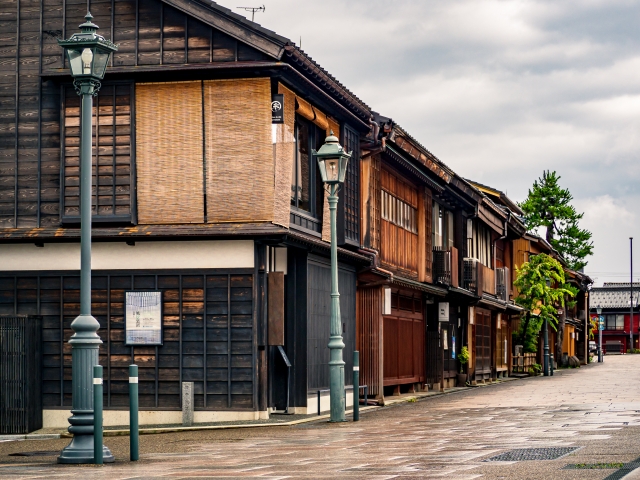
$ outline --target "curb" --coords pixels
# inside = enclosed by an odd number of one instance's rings
[[[23,435],[0,435],[0,441],[9,441],[30,440],[42,440],[57,439],[61,438],[62,434],[25,434]]]

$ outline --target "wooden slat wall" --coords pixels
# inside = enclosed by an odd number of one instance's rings
[[[92,185],[92,207],[94,218],[105,218],[110,220],[117,216],[119,221],[132,220],[132,157],[131,140],[132,83],[103,85],[94,101],[93,116]],[[72,218],[79,221],[79,193],[80,105],[80,98],[70,85],[64,91],[64,120],[63,137],[64,147],[63,220]]]
[[[357,294],[358,304],[358,329],[357,348],[360,353],[360,384],[368,386],[368,391],[371,396],[376,397],[382,396],[383,392],[383,362],[383,353],[382,310],[383,292],[382,287],[373,287],[371,288],[358,288]]]
[[[138,220],[140,224],[161,224],[204,223],[204,193],[202,85],[199,81],[191,82],[136,84],[136,145],[138,200]],[[221,191],[229,194],[228,186]]]
[[[425,187],[424,208],[424,215],[426,231],[425,240],[426,247],[425,248],[425,281],[431,283],[433,282],[433,222],[432,217],[433,213],[432,204],[433,199],[431,190]]]
[[[99,334],[104,343],[100,345],[100,363],[105,366],[105,393],[104,404],[106,408],[128,408],[128,365],[133,362],[140,366],[140,407],[145,410],[180,408],[180,382],[192,380],[195,384],[195,406],[197,410],[254,410],[253,293],[253,274],[244,272],[215,273],[178,272],[169,275],[150,272],[118,272],[114,274],[94,274],[92,281],[92,313],[100,323]],[[73,332],[69,325],[79,313],[79,277],[64,275],[44,275],[38,276],[0,276],[0,314],[40,314],[43,319],[42,341],[43,364],[43,404],[45,408],[71,406],[71,346],[67,343]],[[127,290],[159,290],[163,292],[163,346],[133,347],[124,345],[124,297]]]
[[[216,80],[204,81],[204,101],[206,157],[207,222],[243,222],[272,221],[274,217],[274,165],[271,132],[271,89],[269,78]],[[234,208],[228,208],[231,200]]]
[[[51,80],[43,81],[40,74],[66,66],[62,50],[57,44],[56,38],[67,38],[78,29],[89,5],[95,21],[101,28],[99,32],[120,46],[112,61],[112,66],[159,65],[165,63],[187,63],[270,61],[272,58],[195,19],[187,19],[185,14],[156,0],[94,0],[88,3],[74,0],[7,0],[0,2],[0,34],[2,45],[2,70],[0,74],[0,211],[0,228],[27,228],[59,225],[62,212],[60,187],[61,93],[59,85]]]
[[[381,262],[387,267],[399,270],[402,274],[418,279],[418,235],[396,225],[382,218],[381,223]],[[381,172],[381,188],[396,197],[402,200],[414,208],[418,208],[418,189],[389,170],[385,168]]]
[[[274,179],[275,183],[274,188],[274,223],[280,225],[288,227],[289,225],[291,200],[291,194],[292,170],[295,151],[295,94],[281,84],[278,84],[278,93],[284,94],[284,124],[276,125],[276,142],[273,146],[275,167]]]

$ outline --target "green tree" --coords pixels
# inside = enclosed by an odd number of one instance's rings
[[[554,249],[558,251],[567,262],[568,267],[574,270],[579,270],[587,264],[585,258],[593,254],[592,232],[579,228],[579,221],[583,218],[583,213],[578,213],[571,203],[573,198],[568,189],[561,188],[559,184],[560,177],[556,172],[544,171],[542,177],[535,181],[525,201],[519,204],[525,215],[525,219],[529,230],[534,230],[541,226],[546,227],[546,239]]]
[[[537,341],[539,333],[546,319],[553,329],[557,331],[558,319],[558,306],[564,307],[566,298],[576,296],[577,290],[565,282],[565,275],[562,265],[555,259],[546,254],[542,253],[532,257],[520,267],[516,269],[516,278],[514,285],[518,292],[515,302],[524,308],[525,312],[521,320],[518,335],[519,340],[523,346],[525,352],[535,352],[537,348]]]

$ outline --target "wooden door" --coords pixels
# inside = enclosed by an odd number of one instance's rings
[[[476,309],[475,319],[476,325],[476,336],[475,349],[476,358],[475,371],[476,377],[488,377],[491,373],[491,315],[489,311],[480,309]]]

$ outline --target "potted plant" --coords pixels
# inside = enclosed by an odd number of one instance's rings
[[[467,375],[464,371],[464,366],[469,362],[470,356],[467,346],[463,346],[458,356],[458,359],[460,363],[460,373],[457,374],[457,385],[460,387],[465,387],[467,380]]]

